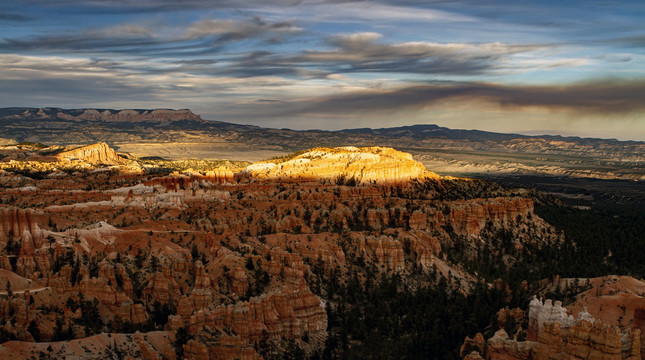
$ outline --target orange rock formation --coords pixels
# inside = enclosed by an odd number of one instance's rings
[[[380,183],[408,181],[412,179],[420,179],[428,177],[439,178],[436,174],[430,172],[420,163],[413,160],[411,155],[390,148],[374,147],[363,148],[349,147],[339,148],[316,148],[286,159],[256,163],[246,168],[244,172],[254,177],[280,179],[280,178],[327,179],[354,182],[373,182]]]
[[[498,330],[493,337],[488,340],[483,352],[480,342],[467,338],[462,349],[461,357],[474,359],[476,355],[467,352],[471,349],[491,360],[502,359],[506,360],[517,359],[611,359],[619,360],[624,359],[634,360],[641,359],[642,325],[635,321],[633,326],[625,329],[610,325],[594,317],[583,309],[576,318],[567,314],[567,309],[557,300],[554,304],[550,299],[543,302],[535,298],[530,303],[527,341],[520,341],[512,338],[502,329]]]
[[[317,149],[272,164],[262,163],[235,175],[230,169],[154,177],[150,174],[79,170],[42,178],[4,172],[5,184],[18,184],[13,188],[0,188],[0,207],[0,266],[20,289],[0,295],[0,320],[7,338],[25,341],[0,344],[0,354],[14,356],[46,352],[46,343],[30,343],[37,337],[47,342],[63,334],[102,342],[110,338],[101,332],[146,332],[139,335],[112,335],[120,348],[130,336],[135,345],[126,347],[144,357],[175,356],[167,351],[176,334],[186,334],[186,343],[175,346],[188,357],[210,359],[257,358],[268,352],[266,344],[272,344],[277,355],[292,343],[310,353],[322,349],[327,336],[329,298],[321,282],[334,276],[341,283],[352,273],[363,277],[394,273],[414,286],[421,286],[419,272],[437,271],[465,292],[476,279],[448,260],[443,251],[460,245],[465,256],[480,257],[479,245],[493,230],[505,230],[517,245],[516,252],[561,241],[555,230],[534,214],[531,200],[499,192],[483,197],[469,196],[470,181],[437,177],[406,154],[383,148],[344,148],[327,151]],[[68,153],[65,158],[82,158],[100,162],[119,162],[120,158],[103,145]],[[106,351],[81,339],[52,344],[53,350],[65,357],[84,346],[99,358]],[[514,257],[506,255],[504,261],[511,263]],[[155,333],[158,340],[144,340]]]
[[[63,152],[56,156],[59,161],[81,161],[98,164],[118,165],[125,164],[126,160],[121,157],[111,148],[105,143],[99,143]]]

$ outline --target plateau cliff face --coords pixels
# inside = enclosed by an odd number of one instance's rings
[[[57,119],[73,121],[77,122],[81,121],[112,122],[118,123],[125,122],[142,122],[165,123],[176,121],[187,120],[201,121],[201,117],[193,113],[187,109],[176,110],[168,109],[142,110],[125,109],[123,110],[99,109],[74,109],[70,110],[57,108],[26,108],[21,111],[5,111],[4,117],[11,119],[46,120],[53,120]]]
[[[79,161],[98,164],[121,165],[126,163],[126,160],[121,157],[111,148],[105,143],[99,143],[63,152],[56,155],[56,158],[60,161]]]

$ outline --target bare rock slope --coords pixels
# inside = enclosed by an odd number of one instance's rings
[[[59,161],[82,161],[90,163],[117,165],[126,164],[126,160],[121,157],[111,148],[105,143],[98,143],[59,153],[56,157]]]

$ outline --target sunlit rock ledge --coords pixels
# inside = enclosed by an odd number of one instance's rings
[[[382,183],[408,181],[413,179],[439,178],[439,175],[427,170],[421,163],[414,160],[410,154],[384,147],[366,147],[360,148],[349,146],[336,148],[316,148],[284,157],[253,164],[244,169],[241,174],[256,178],[279,179],[297,178],[328,179],[356,183]]]

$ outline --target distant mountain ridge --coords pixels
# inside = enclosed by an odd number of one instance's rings
[[[98,109],[16,108],[0,108],[0,144],[27,142],[64,145],[85,145],[104,142],[120,151],[136,156],[163,156],[176,159],[199,158],[256,161],[297,151],[318,147],[354,146],[359,147],[384,146],[410,153],[429,168],[446,173],[461,171],[481,173],[522,171],[546,173],[553,175],[635,179],[645,179],[645,142],[556,136],[550,135],[535,136],[499,133],[476,130],[458,130],[432,125],[416,125],[376,129],[362,128],[333,131],[275,129],[203,119],[188,109],[124,110]]]
[[[499,133],[476,130],[460,130],[447,128],[432,124],[418,124],[414,125],[386,128],[376,128],[378,129],[366,128],[344,129],[339,132],[351,134],[366,134],[393,137],[400,137],[404,136],[416,138],[432,137],[457,139],[464,140],[507,140],[518,137],[525,137],[524,135]]]
[[[33,120],[58,119],[80,121],[127,122],[168,122],[184,120],[202,121],[201,117],[193,113],[188,109],[172,110],[174,109],[156,109],[152,110],[138,109],[125,109],[121,110],[105,109],[92,109],[94,108],[80,109],[44,108],[0,108],[0,117],[7,118],[12,118],[24,120]]]
[[[289,131],[313,133],[330,133],[381,136],[391,138],[409,137],[414,138],[442,138],[456,140],[482,141],[489,140],[501,141],[516,139],[532,139],[537,138],[566,140],[587,142],[594,141],[645,144],[645,142],[635,141],[622,141],[616,139],[553,135],[527,135],[512,133],[502,133],[479,130],[453,129],[432,124],[418,124],[405,126],[382,128],[350,128],[339,130],[307,130],[273,129],[250,125],[244,125],[211,120],[204,120],[200,115],[194,114],[190,109],[124,109],[120,110],[100,108],[67,109],[59,108],[32,108],[11,107],[7,108],[0,108],[0,120],[63,120],[109,122],[123,122],[144,123],[148,122],[168,124],[180,121],[185,121],[201,123],[206,127],[233,127],[261,129],[272,131]]]
[[[611,138],[598,138],[571,136],[555,135],[528,135],[513,133],[502,133],[471,129],[453,129],[432,124],[417,124],[415,125],[375,129],[369,128],[358,128],[338,130],[342,133],[353,134],[366,134],[390,137],[402,137],[423,138],[427,137],[442,138],[447,138],[457,140],[466,140],[477,141],[494,140],[499,141],[517,139],[519,138],[524,139],[539,138],[553,140],[570,140],[586,142],[587,141],[614,141],[620,143],[644,143],[644,142],[629,140],[619,140]]]

